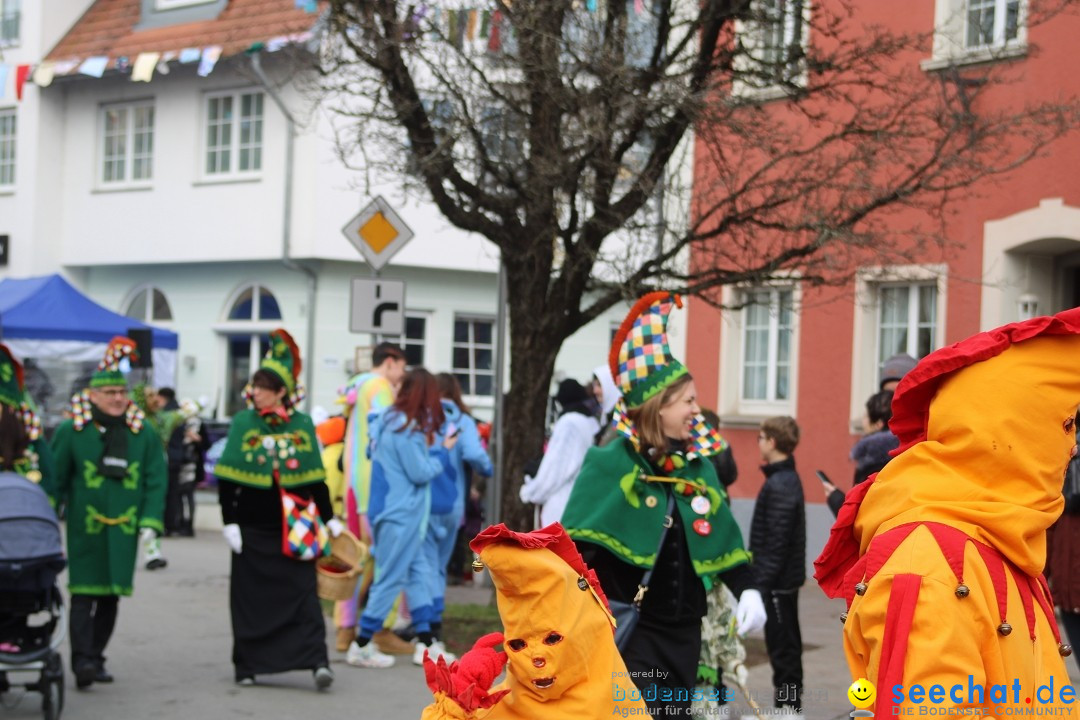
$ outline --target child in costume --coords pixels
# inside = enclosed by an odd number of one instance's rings
[[[686,368],[670,354],[666,333],[668,314],[681,303],[679,296],[660,292],[646,295],[633,306],[616,335],[609,360],[623,397],[615,407],[615,423],[620,437],[603,447],[589,449],[561,520],[610,599],[640,607],[640,619],[622,650],[628,669],[664,691],[648,702],[651,711],[668,715],[689,715],[691,706],[690,694],[695,686],[701,640],[701,621],[706,612],[706,588],[719,580],[737,595],[737,629],[741,634],[763,626],[766,615],[760,592],[754,588],[742,535],[724,499],[725,495],[708,457],[726,448],[726,443],[700,414],[694,384]],[[655,569],[645,590],[644,574]]]
[[[828,595],[848,600],[843,631],[845,653],[853,679],[866,678],[877,687],[876,717],[919,712],[911,684],[940,685],[945,689],[944,701],[932,703],[939,713],[955,707],[999,716],[1012,707],[1067,713],[1059,691],[1070,683],[1062,657],[1072,650],[1061,643],[1043,570],[1046,558],[1046,532],[1063,510],[1062,478],[1076,445],[1074,418],[1080,398],[1080,376],[1074,359],[1080,355],[1080,308],[1051,317],[1041,317],[985,332],[927,356],[900,381],[894,400],[891,427],[901,444],[894,458],[879,472],[849,493],[817,565],[816,579]]]
[[[322,521],[335,537],[345,529],[343,523],[334,518],[313,423],[309,416],[296,410],[302,391],[297,382],[301,367],[300,351],[287,331],[280,329],[270,332],[270,347],[245,393],[250,407],[234,415],[223,454],[215,467],[226,540],[231,548],[230,601],[235,679],[241,685],[254,685],[256,676],[295,670],[311,670],[317,689],[326,689],[335,679],[329,668],[322,611],[318,597],[315,563],[286,554],[285,549],[320,543],[317,523],[301,535],[302,523],[298,523],[283,537],[283,491],[307,503],[314,502]]]
[[[423,711],[422,720],[466,719],[505,720],[547,720],[555,718],[603,718],[617,716],[647,717],[647,710],[614,643],[613,624],[606,598],[594,573],[587,566],[558,523],[530,533],[515,533],[501,524],[483,530],[470,545],[491,574],[504,631],[480,638],[467,654],[448,666],[443,659],[424,658],[425,676],[436,700]],[[506,668],[506,680],[494,689],[492,683]],[[504,651],[494,651],[501,642]]]
[[[66,530],[69,565],[71,663],[79,690],[94,683],[112,683],[114,677],[106,671],[103,653],[115,627],[119,597],[132,595],[134,567],[139,542],[152,543],[164,530],[163,519],[167,481],[167,469],[163,447],[155,431],[145,423],[145,415],[129,397],[126,380],[120,369],[120,362],[134,353],[135,343],[124,336],[112,339],[87,389],[72,399],[71,417],[58,427],[52,441],[57,481],[52,489],[53,505],[66,505]]]

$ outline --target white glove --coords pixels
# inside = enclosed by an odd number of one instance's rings
[[[743,591],[739,599],[735,614],[737,626],[736,630],[737,634],[742,635],[761,629],[766,623],[766,612],[760,592],[755,589],[748,589]]]
[[[338,518],[332,518],[325,524],[333,537],[336,538],[346,529],[343,524]]]
[[[223,534],[228,544],[234,553],[240,554],[242,549],[242,537],[240,528],[238,524],[226,524],[223,528]]]

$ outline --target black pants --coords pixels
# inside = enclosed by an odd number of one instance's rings
[[[1060,615],[1064,629],[1064,635],[1063,642],[1068,642],[1073,648],[1073,656],[1079,667],[1080,665],[1080,613],[1076,613],[1060,608]]]
[[[104,596],[72,595],[69,619],[69,630],[72,653],[71,667],[74,672],[88,663],[103,666],[105,659],[103,654],[115,627],[118,611],[119,597],[114,595]]]
[[[170,466],[167,475],[168,479],[164,517],[165,534],[169,535],[179,533],[181,526],[182,516],[181,497],[179,477],[179,467]]]
[[[627,668],[639,689],[653,717],[691,717],[691,702],[689,696],[695,687],[701,643],[701,622],[677,624],[658,623],[643,616],[634,629],[623,656]]]
[[[195,492],[196,486],[195,482],[181,483],[179,487],[180,511],[180,516],[178,529],[181,535],[194,535],[194,518],[196,506]]]
[[[801,708],[803,691],[802,642],[798,616],[798,589],[768,592],[764,598],[767,617],[765,628],[766,645],[773,672],[773,683],[775,690],[775,707]]]

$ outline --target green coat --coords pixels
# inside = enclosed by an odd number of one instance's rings
[[[103,439],[95,424],[89,423],[81,430],[76,430],[72,420],[67,420],[58,427],[52,442],[56,479],[52,497],[54,505],[66,505],[69,588],[72,594],[97,595],[128,595],[132,594],[134,567],[138,551],[138,536],[140,528],[152,528],[161,534],[167,484],[167,467],[161,442],[152,428],[144,424],[137,434],[128,428],[128,472],[124,480],[109,480],[99,474],[98,465],[103,452]]]
[[[52,498],[55,481],[55,470],[50,447],[43,436],[30,442],[29,452],[36,456],[32,462],[28,457],[18,461],[14,465],[14,471],[41,485],[42,489]]]

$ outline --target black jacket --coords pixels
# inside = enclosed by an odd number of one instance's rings
[[[750,533],[750,549],[753,555],[754,585],[763,591],[796,589],[805,582],[806,538],[805,502],[801,481],[795,469],[794,458],[789,458],[761,467],[766,479],[756,501]]]

